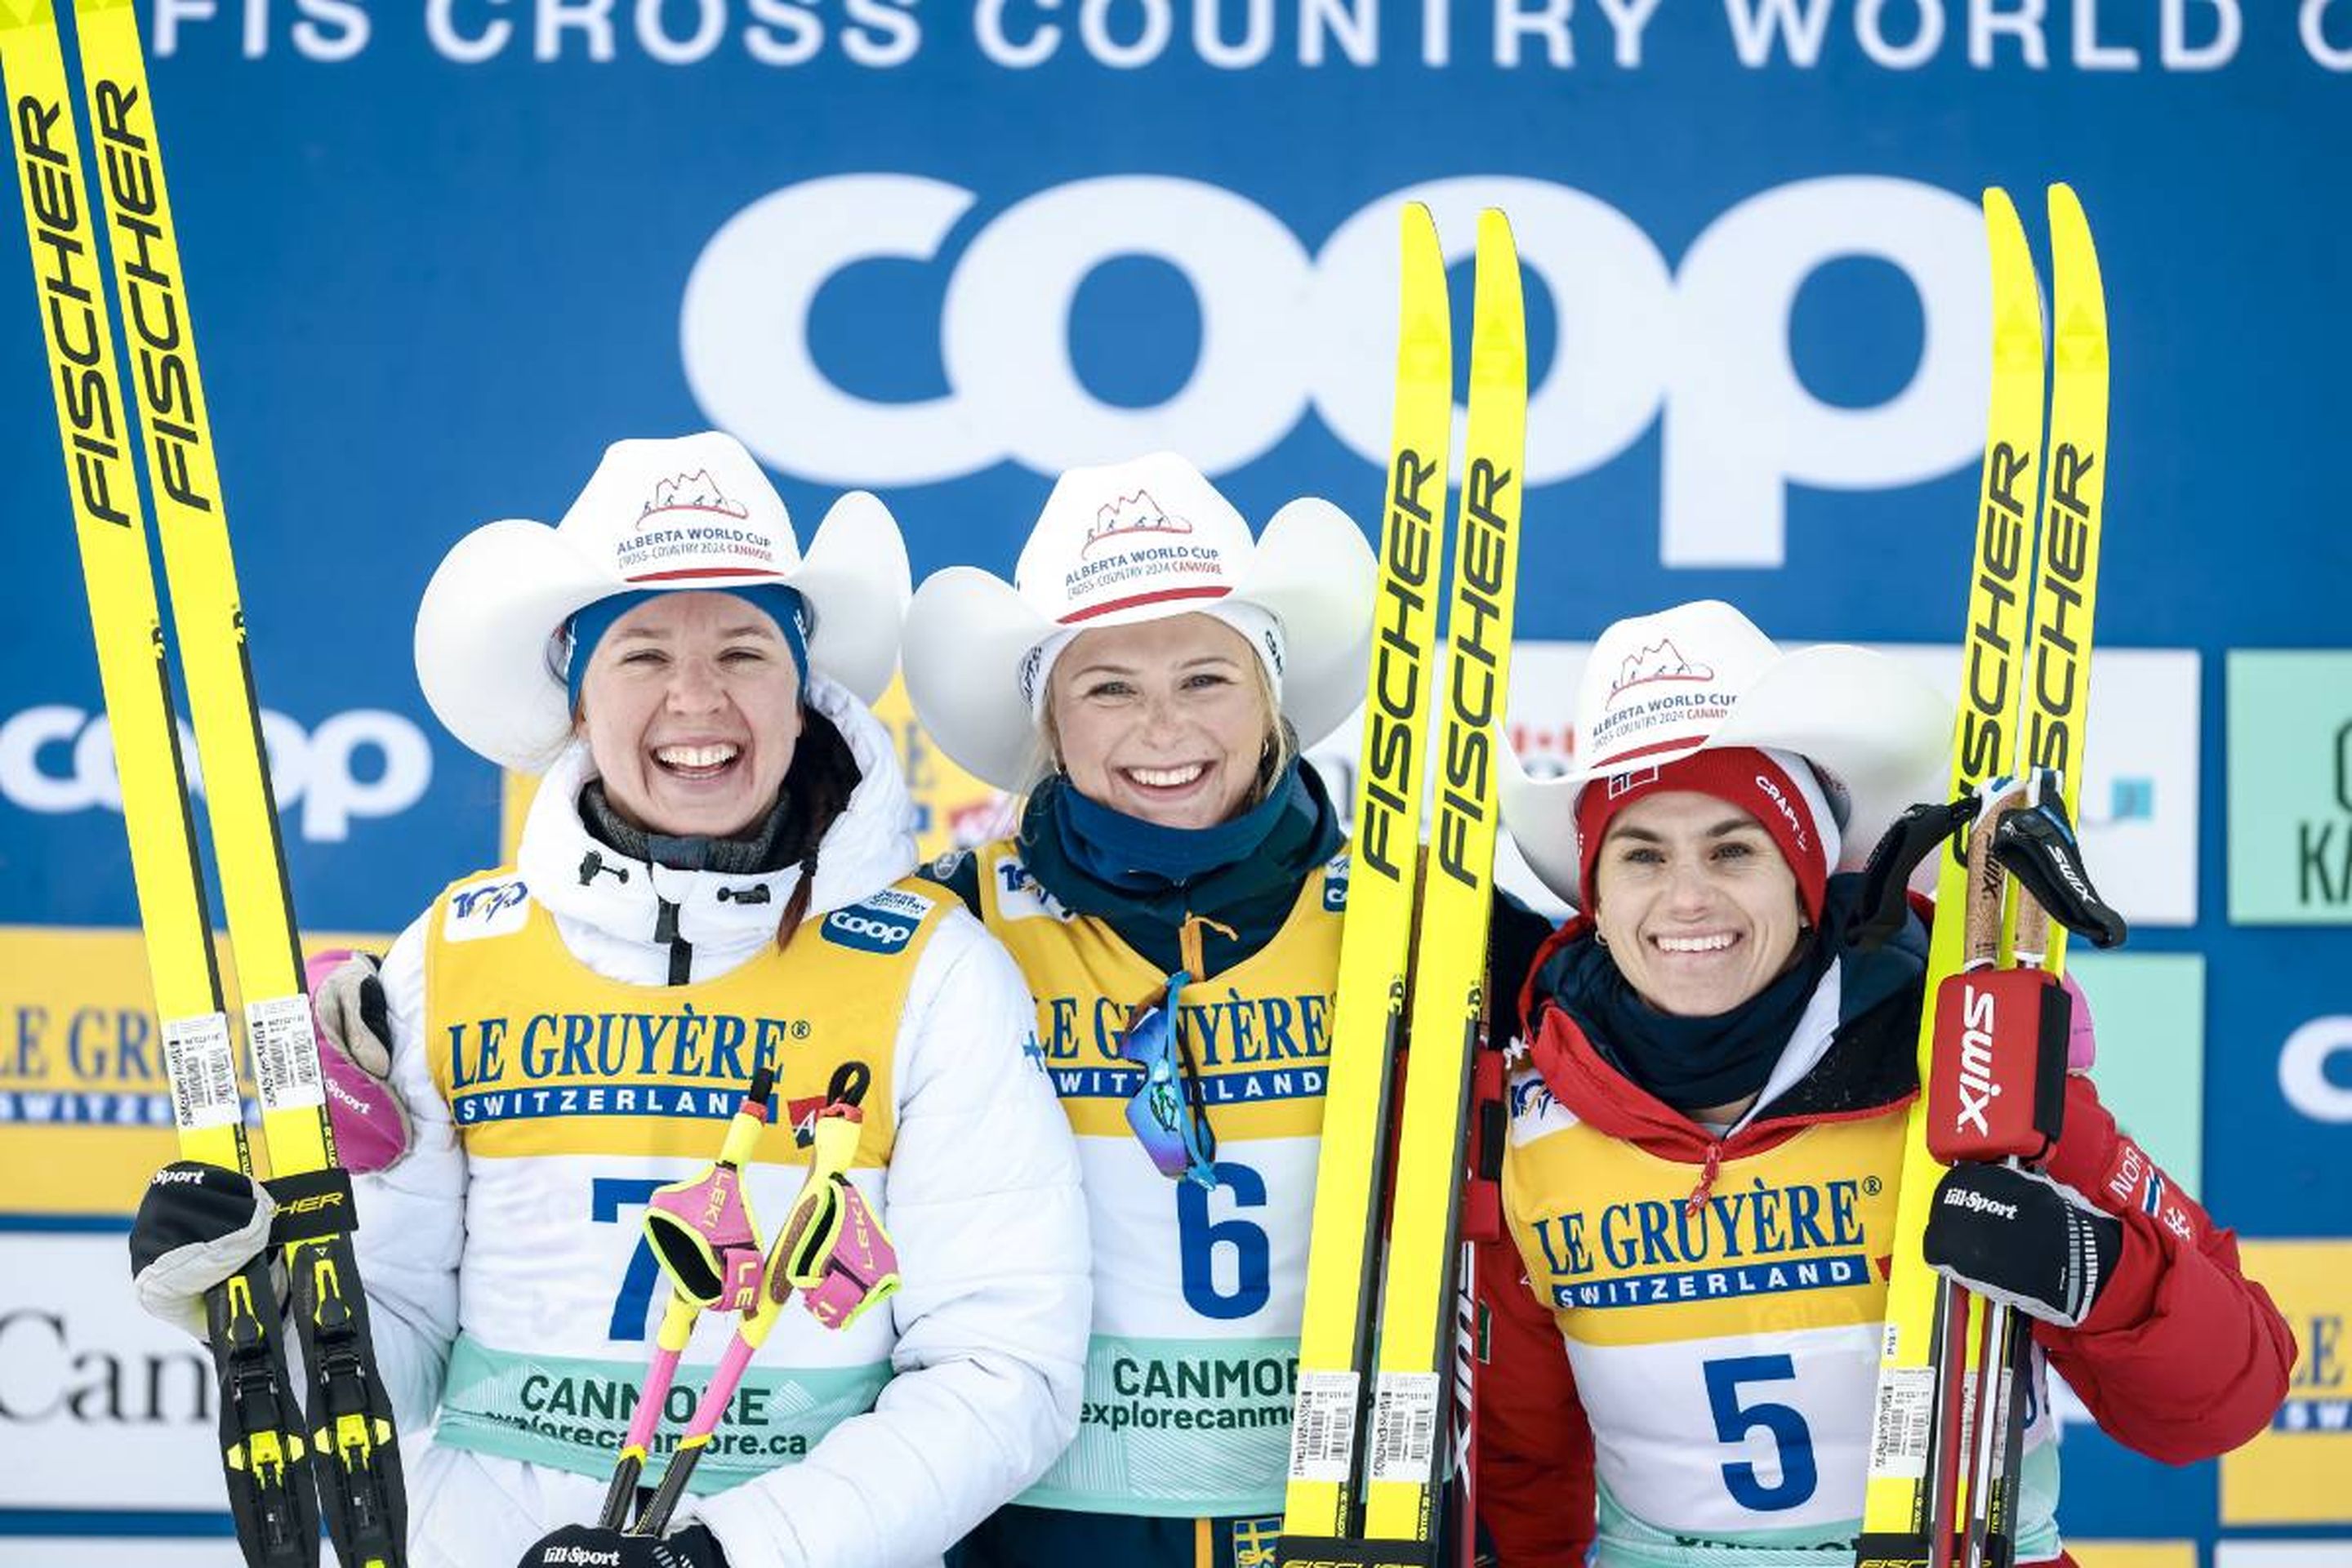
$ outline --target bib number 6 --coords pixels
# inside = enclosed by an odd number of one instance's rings
[[[1211,1201],[1227,1194],[1234,1209],[1262,1208],[1267,1200],[1264,1176],[1248,1165],[1219,1161],[1214,1166],[1220,1185],[1213,1191],[1187,1179],[1175,1184],[1179,1225],[1182,1294],[1188,1306],[1200,1316],[1222,1321],[1248,1317],[1264,1308],[1270,1297],[1270,1245],[1263,1227],[1239,1217],[1211,1218]],[[1230,1258],[1233,1289],[1220,1290],[1220,1261]]]

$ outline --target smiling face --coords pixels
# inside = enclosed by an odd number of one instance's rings
[[[1794,872],[1757,818],[1716,796],[1693,791],[1665,791],[1639,799],[1611,816],[1594,868],[1595,923],[1619,969],[1644,1001],[1664,1014],[1685,1016],[1718,1016],[1749,1000],[1792,965],[1806,929]]]
[[[730,837],[749,829],[773,807],[801,730],[800,675],[782,633],[768,616],[730,593],[680,592],[660,595],[615,622],[594,648],[581,688],[579,731],[586,737],[609,802],[625,819],[648,831],[671,836]]]
[[[1249,806],[1276,724],[1261,667],[1245,637],[1204,614],[1188,614],[1136,625],[1090,630],[1075,638],[1054,663],[1049,688],[1049,732],[1055,737],[1061,766],[1081,793],[1099,805],[1160,826],[1196,828],[1224,823]]]

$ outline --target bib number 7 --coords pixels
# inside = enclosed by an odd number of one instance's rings
[[[648,1241],[639,1236],[615,1297],[608,1328],[608,1337],[614,1341],[634,1342],[646,1339],[654,1293],[660,1281],[659,1264]],[[644,1207],[661,1183],[655,1178],[597,1178],[592,1179],[592,1220],[597,1223],[618,1224],[625,1209]]]

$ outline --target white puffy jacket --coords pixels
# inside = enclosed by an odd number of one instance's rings
[[[896,1142],[882,1184],[882,1216],[899,1250],[903,1288],[892,1300],[891,1376],[872,1410],[833,1427],[803,1459],[683,1507],[717,1534],[732,1568],[891,1568],[934,1562],[973,1525],[1040,1477],[1075,1433],[1090,1310],[1086,1214],[1067,1121],[1024,1049],[1034,1030],[1034,1004],[1013,963],[978,921],[952,910],[921,952],[895,1043]],[[423,1049],[425,918],[402,934],[383,967],[393,1035],[394,1083],[415,1123],[412,1150],[387,1172],[357,1179],[362,1226],[354,1232],[383,1373],[405,1433],[423,1433],[436,1409],[460,1316],[469,1165]],[[657,898],[676,903],[697,982],[727,973],[773,941],[775,917],[799,881],[797,868],[754,877],[646,868],[648,876],[579,878],[589,838],[575,805],[590,766],[578,747],[548,774],[524,826],[518,868],[574,957],[604,976],[649,986],[667,983],[670,948],[652,939]],[[411,1453],[411,1560],[417,1568],[513,1568],[530,1542],[559,1525],[593,1521],[605,1480],[438,1445]],[[847,740],[864,779],[822,844],[809,919],[864,900],[914,868],[911,810],[886,732],[854,697],[820,679],[808,697]],[[609,1309],[610,1281],[567,1280],[550,1269],[548,1292],[581,1291],[580,1310]],[[765,903],[714,896],[756,879],[772,885]]]

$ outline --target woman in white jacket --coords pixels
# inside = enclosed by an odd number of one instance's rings
[[[321,1032],[347,1162],[359,1168],[357,1246],[382,1373],[404,1433],[434,1432],[409,1472],[411,1564],[488,1568],[552,1560],[736,1568],[883,1568],[927,1562],[1044,1471],[1074,1431],[1089,1308],[1086,1227],[1068,1128],[1035,1061],[1029,993],[1006,954],[953,900],[915,882],[911,810],[886,735],[862,702],[889,679],[908,574],[895,522],[870,496],[838,503],[803,558],[773,488],[730,437],[616,443],[559,527],[498,521],[459,542],[427,587],[415,639],[420,680],[438,716],[468,746],[502,765],[545,773],[513,863],[456,881],[397,940],[377,975],[361,960],[320,986]],[[837,1330],[787,1305],[694,1475],[695,1488],[667,1542],[575,1528],[597,1517],[667,1291],[638,1228],[650,1193],[710,1161],[753,1070],[776,1073],[775,1113],[744,1173],[752,1211],[780,1220],[805,1174],[809,1121],[855,1066],[869,1079],[849,1179],[895,1245],[901,1289]],[[736,1321],[707,1312],[685,1352],[667,1407],[673,1436]],[[149,1300],[205,1284],[185,1268],[146,1270]],[[184,1241],[162,1213],[142,1215],[150,1258]]]

